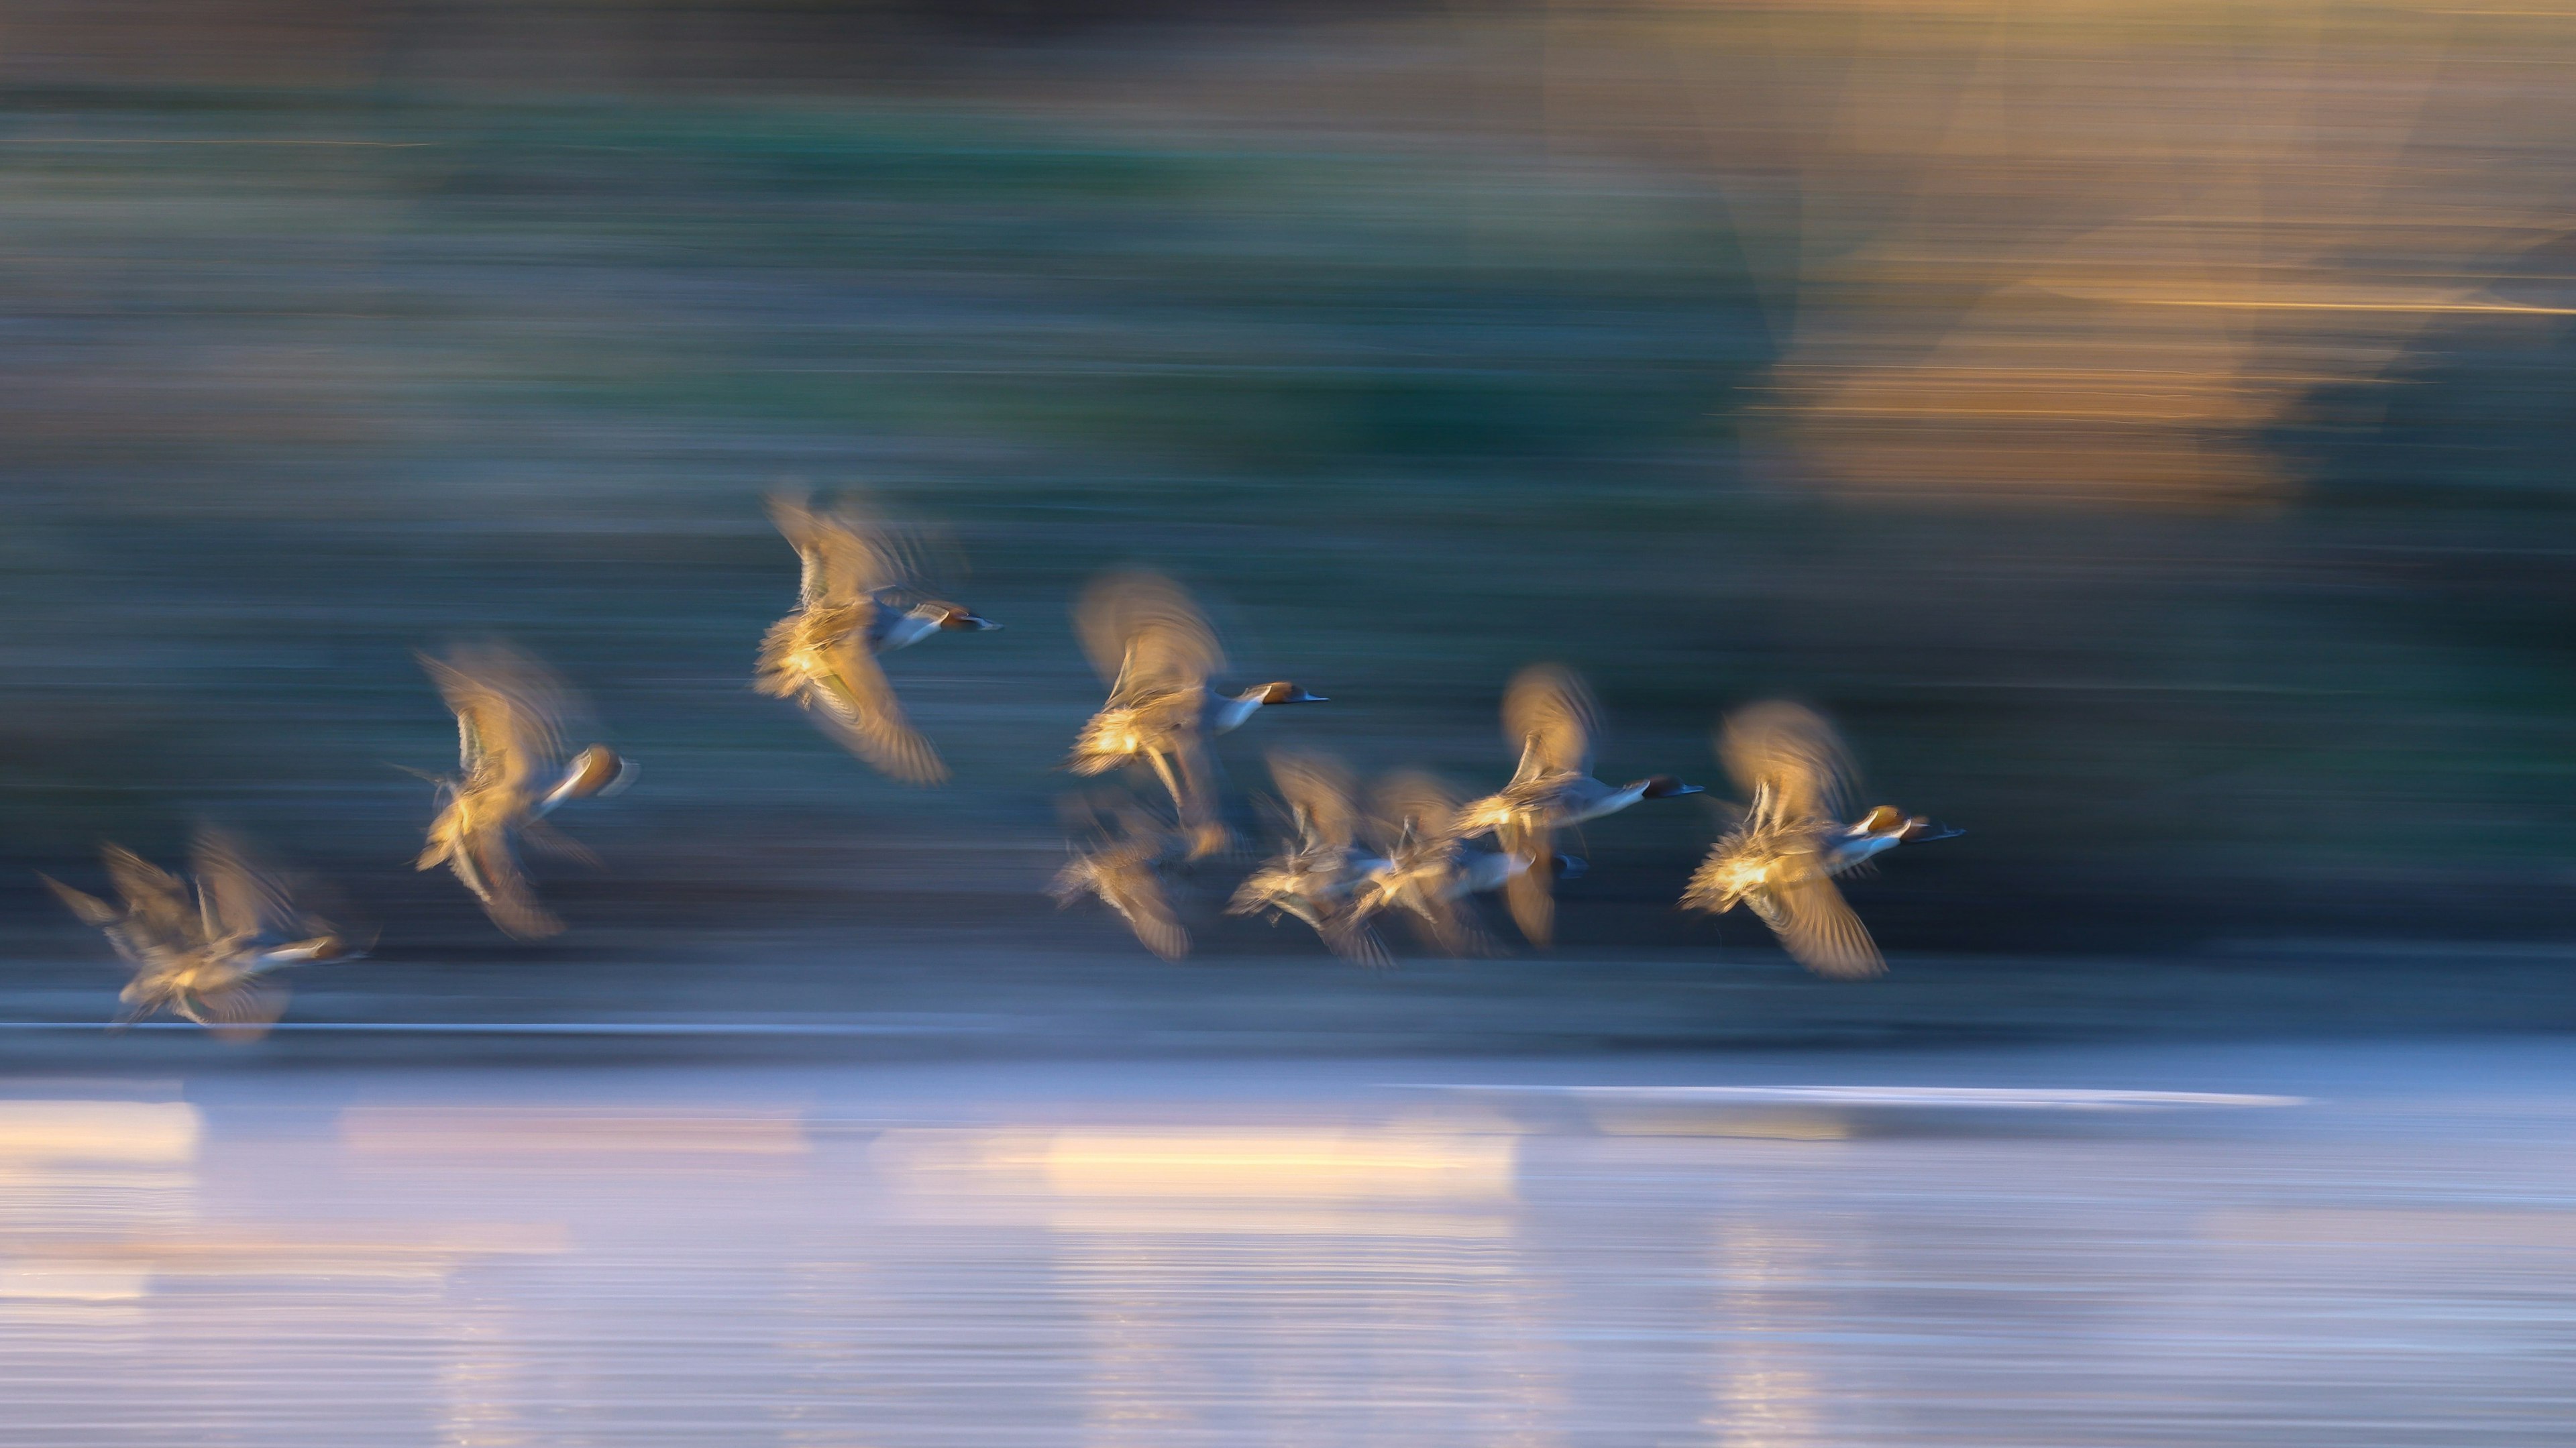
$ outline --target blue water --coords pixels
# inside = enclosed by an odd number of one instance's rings
[[[226,1074],[191,1080],[27,1079],[0,1090],[0,1444],[1176,1445],[1181,1444],[2565,1444],[2576,1409],[2576,1047],[2550,1041],[1506,1061],[1199,1062]],[[1902,1087],[2214,1092],[2301,1099],[2163,1110],[1916,1109]],[[1594,1087],[1869,1086],[1862,1107],[1812,1112]],[[1532,1088],[1503,1094],[1422,1089],[1455,1081]]]

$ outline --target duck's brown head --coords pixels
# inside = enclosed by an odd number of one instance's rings
[[[1873,808],[1853,827],[1856,834],[1878,835],[1908,826],[1907,816],[1893,806],[1881,805]]]
[[[1262,688],[1260,701],[1264,706],[1273,705],[1329,701],[1322,696],[1314,695],[1295,683],[1286,681],[1268,683]]]

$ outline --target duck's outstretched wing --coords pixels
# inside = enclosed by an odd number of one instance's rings
[[[1852,792],[1854,769],[1849,753],[1830,723],[1808,708],[1784,701],[1770,701],[1739,710],[1725,721],[1715,741],[1717,753],[1732,777],[1752,797],[1754,815],[1765,823],[1798,823],[1841,819]]]
[[[931,745],[910,724],[878,661],[854,640],[845,640],[827,654],[833,671],[811,695],[834,737],[867,762],[895,779],[915,785],[935,785],[947,779],[948,771]]]
[[[1167,961],[1177,961],[1189,954],[1190,942],[1173,909],[1151,857],[1138,845],[1113,846],[1091,858],[1091,877],[1100,898],[1125,920],[1145,948]]]
[[[200,914],[186,883],[120,845],[103,846],[102,859],[112,884],[125,903],[123,926],[141,942],[180,949],[199,940],[202,929]]]
[[[95,928],[104,928],[114,924],[124,915],[122,911],[103,900],[68,886],[50,876],[40,874],[39,878],[54,896],[64,904],[83,924]]]
[[[1348,912],[1329,917],[1317,928],[1320,938],[1335,955],[1347,961],[1373,969],[1392,969],[1396,962],[1382,939],[1364,918]]]
[[[1158,880],[1148,880],[1140,885],[1120,890],[1110,902],[1126,920],[1139,941],[1150,951],[1164,960],[1178,962],[1190,953],[1190,939],[1169,904]]]
[[[283,1015],[291,996],[287,986],[273,980],[254,978],[218,991],[205,993],[198,998],[198,1011],[189,1013],[217,1039],[232,1044],[244,1044],[264,1039]]]
[[[920,548],[910,535],[883,522],[869,510],[846,497],[828,510],[817,510],[803,496],[782,492],[767,499],[771,519],[801,559],[800,607],[832,606],[863,600],[879,590],[904,587],[918,572]]]
[[[1101,576],[1086,588],[1076,606],[1076,627],[1086,654],[1117,700],[1201,687],[1225,666],[1224,654],[1212,627],[1188,592],[1163,574],[1125,570]]]
[[[1173,752],[1180,789],[1176,805],[1189,859],[1200,859],[1230,847],[1231,833],[1222,822],[1216,769],[1203,740],[1194,734],[1185,738]]]
[[[1514,784],[1558,773],[1588,774],[1592,767],[1591,744],[1599,729],[1599,712],[1590,691],[1578,675],[1558,664],[1542,663],[1525,667],[1509,682],[1501,709],[1505,738],[1523,751]]]
[[[1527,866],[1511,875],[1503,887],[1507,906],[1516,925],[1533,945],[1544,947],[1552,943],[1554,905],[1552,893],[1553,830],[1507,823],[1497,831],[1497,842],[1505,853],[1522,859]]]
[[[812,608],[826,601],[832,590],[831,540],[823,520],[813,511],[809,497],[800,493],[780,492],[766,498],[767,511],[778,530],[798,555],[800,566],[799,609]]]
[[[1421,771],[1402,771],[1381,781],[1373,793],[1371,817],[1372,833],[1378,845],[1391,852],[1407,844],[1426,847],[1449,842],[1458,830],[1459,794],[1436,777]]]
[[[462,776],[470,787],[501,788],[521,794],[561,756],[561,727],[569,708],[568,694],[553,674],[535,659],[506,645],[490,644],[454,649],[446,659],[419,656],[458,722]]]
[[[506,834],[498,829],[474,833],[460,840],[448,861],[461,881],[474,893],[497,928],[517,939],[539,939],[561,933],[565,926],[540,905]]]
[[[192,864],[214,936],[284,939],[320,933],[304,929],[284,883],[253,865],[239,840],[223,830],[201,828],[192,848]]]
[[[1280,799],[1300,829],[1304,846],[1346,850],[1356,841],[1360,821],[1350,772],[1336,760],[1314,751],[1273,750],[1267,758]]]
[[[1774,886],[1747,896],[1745,901],[1766,922],[1792,957],[1815,974],[1838,979],[1867,978],[1885,974],[1886,966],[1868,931],[1831,880],[1818,873],[1794,883]]]

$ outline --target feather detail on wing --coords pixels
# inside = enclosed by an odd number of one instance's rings
[[[774,524],[798,555],[800,565],[799,608],[810,608],[822,601],[827,590],[827,566],[818,538],[819,525],[810,508],[809,500],[802,496],[780,493],[767,498],[767,508]]]
[[[1833,727],[1813,711],[1792,703],[1773,701],[1742,708],[1726,720],[1716,741],[1718,755],[1733,778],[1753,798],[1753,813],[1762,824],[1839,820],[1851,793],[1854,771],[1850,756]]]
[[[176,946],[194,942],[203,924],[185,883],[126,848],[110,844],[101,853],[110,881],[125,903],[126,927],[155,943]]]
[[[846,498],[828,511],[816,510],[802,497],[780,493],[767,500],[771,519],[799,555],[801,570],[799,597],[802,609],[852,603],[883,589],[904,587],[916,573],[919,549],[910,539]]]
[[[1189,937],[1170,907],[1158,880],[1149,876],[1125,883],[1109,902],[1127,921],[1140,943],[1157,956],[1168,961],[1177,961],[1187,956],[1190,949]]]
[[[1423,843],[1449,840],[1458,827],[1459,795],[1437,778],[1421,771],[1404,771],[1388,777],[1377,786],[1373,802],[1374,829],[1381,846],[1392,851],[1409,839]]]
[[[44,884],[83,924],[95,928],[102,928],[116,923],[124,913],[99,898],[65,885],[51,876],[39,875]]]
[[[1171,751],[1181,789],[1176,802],[1181,830],[1189,837],[1188,858],[1198,860],[1228,847],[1232,837],[1220,819],[1220,798],[1214,764],[1201,738],[1192,734]]]
[[[193,867],[215,929],[209,933],[220,936],[287,938],[305,934],[283,883],[252,866],[238,840],[221,830],[206,829],[199,831],[192,850]]]
[[[568,706],[563,687],[546,668],[527,655],[501,644],[454,649],[445,661],[424,655],[420,658],[459,723],[461,767],[467,784],[522,792],[561,755],[560,731]]]
[[[546,820],[530,820],[520,831],[520,843],[527,849],[565,859],[594,868],[601,868],[603,863],[598,855],[588,847],[567,835]]]
[[[1506,902],[1515,923],[1532,944],[1544,947],[1551,943],[1553,924],[1552,869],[1552,831],[1508,824],[1496,833],[1504,852],[1524,860],[1527,867],[1510,876],[1505,885]]]
[[[1320,938],[1336,956],[1371,969],[1392,969],[1395,964],[1393,956],[1378,935],[1364,920],[1349,914],[1341,914],[1328,919],[1317,927]]]
[[[1155,954],[1173,962],[1185,957],[1191,945],[1166,895],[1158,864],[1165,851],[1165,829],[1142,809],[1132,804],[1105,805],[1096,799],[1081,806],[1098,829],[1091,847],[1077,852],[1056,877],[1049,891],[1062,907],[1087,894],[1122,916],[1139,941]]]
[[[1841,980],[1881,976],[1887,968],[1865,926],[1829,879],[1815,875],[1786,884],[1775,885],[1747,897],[1747,902],[1773,930],[1788,953],[1815,974]]]
[[[1169,578],[1151,572],[1129,571],[1106,574],[1087,587],[1076,605],[1076,628],[1086,654],[1117,700],[1201,687],[1225,666],[1224,655],[1212,628],[1189,593]]]
[[[1076,858],[1060,873],[1050,891],[1062,906],[1088,893],[1121,916],[1140,942],[1165,960],[1179,960],[1188,954],[1189,940],[1170,905],[1147,847],[1132,843],[1106,845]]]
[[[519,939],[538,939],[561,933],[564,925],[540,905],[506,837],[497,831],[487,831],[466,840],[451,861],[461,880],[477,895],[492,922],[505,933]]]
[[[281,983],[256,978],[200,995],[198,1019],[216,1039],[233,1044],[246,1044],[264,1038],[282,1016],[290,999],[290,991]]]
[[[1509,682],[1501,710],[1506,739],[1524,751],[1513,783],[1557,773],[1589,773],[1592,766],[1591,746],[1600,724],[1597,706],[1581,678],[1560,665],[1541,663],[1524,668]]]
[[[930,744],[910,726],[898,699],[875,659],[856,643],[846,641],[828,655],[833,671],[809,694],[836,738],[867,762],[895,779],[917,785],[937,784],[947,779],[947,770]]]

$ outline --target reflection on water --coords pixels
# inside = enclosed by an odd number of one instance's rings
[[[1815,1440],[1817,1386],[1799,1344],[1799,1335],[1817,1326],[1802,1308],[1799,1295],[1816,1280],[1809,1264],[1823,1244],[1797,1232],[1757,1224],[1720,1227],[1713,1255],[1717,1292],[1715,1320],[1732,1328],[1719,1343],[1712,1369],[1711,1411],[1705,1423],[1715,1442],[1754,1448]]]
[[[2536,1443],[2562,1441],[2576,1315],[2576,1164],[2552,1148],[2576,1116],[2561,1049],[2527,1048],[2507,1085],[2432,1097],[2440,1071],[2347,1049],[2295,1084],[2317,1103],[2115,1129],[2103,1112],[2051,1134],[2005,1134],[1952,1117],[1937,1131],[1797,1139],[1713,1135],[1690,1113],[1598,1123],[1439,1105],[1320,1066],[1232,1098],[1141,1090],[1114,1068],[1066,1067],[1042,1089],[999,1088],[974,1070],[629,1073],[577,1081],[540,1074],[226,1080],[219,1089],[25,1086],[0,1111],[0,1443],[892,1444],[1501,1443]]]

